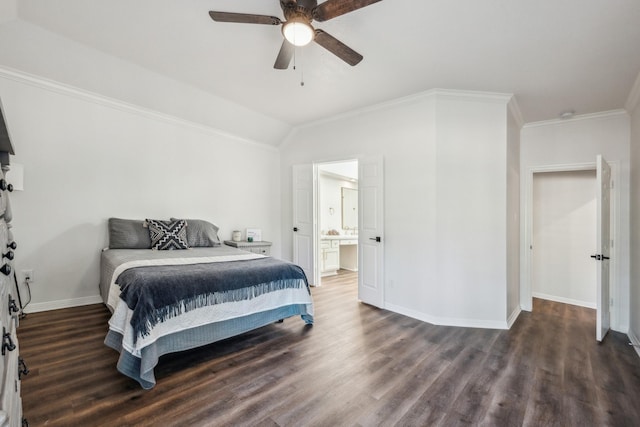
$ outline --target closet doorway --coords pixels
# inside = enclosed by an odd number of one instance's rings
[[[358,280],[358,160],[347,160],[334,162],[316,164],[316,179],[317,187],[316,196],[317,220],[315,233],[317,242],[316,255],[317,277],[315,281],[317,285],[328,284],[336,284],[357,286]]]
[[[596,248],[596,170],[586,170],[535,173],[533,177],[532,296],[538,298],[596,309],[596,264],[590,256],[598,252]]]
[[[523,310],[532,311],[534,296],[570,304],[593,307],[593,299],[588,295],[578,293],[585,291],[592,294],[588,288],[590,281],[586,278],[575,280],[576,276],[590,271],[595,273],[596,279],[595,304],[596,312],[596,340],[602,341],[610,327],[617,330],[622,300],[618,294],[619,276],[616,245],[620,240],[619,196],[615,184],[618,180],[619,162],[608,162],[598,154],[595,163],[589,163],[530,167],[525,178],[523,198],[524,206],[524,231],[521,285],[520,290],[521,306]],[[592,246],[571,233],[576,231],[576,224],[585,220],[569,221],[567,215],[575,220],[578,214],[591,200],[590,190],[567,189],[568,181],[578,182],[583,180],[592,182],[595,189],[596,224],[590,231],[595,232],[596,244]],[[540,211],[534,212],[534,178],[541,185],[560,193],[555,195],[564,205],[545,219],[540,217]],[[557,280],[549,271],[559,269],[564,278],[574,283],[562,289],[547,286],[549,282]],[[564,233],[561,241],[554,245],[568,245],[561,251],[540,241],[541,234],[547,232],[553,238]],[[540,194],[535,194],[536,204],[546,205],[541,200]],[[552,182],[546,183],[537,180],[545,176]],[[555,230],[545,231],[544,227],[555,227]],[[583,193],[581,197],[576,197],[574,192]],[[541,283],[548,288],[540,289]],[[591,178],[595,169],[595,179]],[[584,264],[585,259],[592,264]],[[537,184],[539,193],[542,188]]]

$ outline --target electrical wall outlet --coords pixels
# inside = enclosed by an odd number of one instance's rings
[[[29,283],[33,283],[35,281],[34,274],[34,270],[30,269],[26,269],[28,270],[22,270],[21,272],[23,277],[25,281]]]

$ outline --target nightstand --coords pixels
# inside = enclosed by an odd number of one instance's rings
[[[237,241],[233,241],[225,240],[224,243],[226,245],[238,248],[247,251],[268,256],[270,256],[270,248],[272,243],[267,241],[249,242],[245,240],[236,242]]]

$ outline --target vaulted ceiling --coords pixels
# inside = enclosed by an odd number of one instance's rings
[[[633,0],[586,1],[582,0],[543,1],[519,0],[385,0],[315,26],[331,34],[364,56],[364,60],[353,68],[316,44],[296,49],[296,70],[274,70],[273,64],[282,42],[281,28],[274,26],[213,22],[207,13],[211,10],[272,15],[283,18],[278,0],[135,0],[18,0],[16,10],[17,19],[212,94],[293,127],[370,105],[435,88],[496,92],[514,94],[526,123],[556,118],[561,112],[569,110],[584,114],[623,108],[640,69],[640,2]]]

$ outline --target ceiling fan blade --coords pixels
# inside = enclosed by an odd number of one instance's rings
[[[313,9],[313,18],[317,21],[325,21],[370,5],[382,0],[327,0]]]
[[[334,54],[350,65],[356,66],[364,57],[352,49],[329,34],[319,29],[315,29],[315,42]]]
[[[256,24],[275,25],[279,25],[283,22],[279,18],[272,16],[249,14],[235,13],[214,11],[210,11],[209,14],[213,20],[219,22],[241,23]]]
[[[274,68],[277,69],[284,70],[288,68],[291,61],[292,55],[293,57],[295,47],[291,44],[285,39],[282,44],[281,48],[274,64]]]

